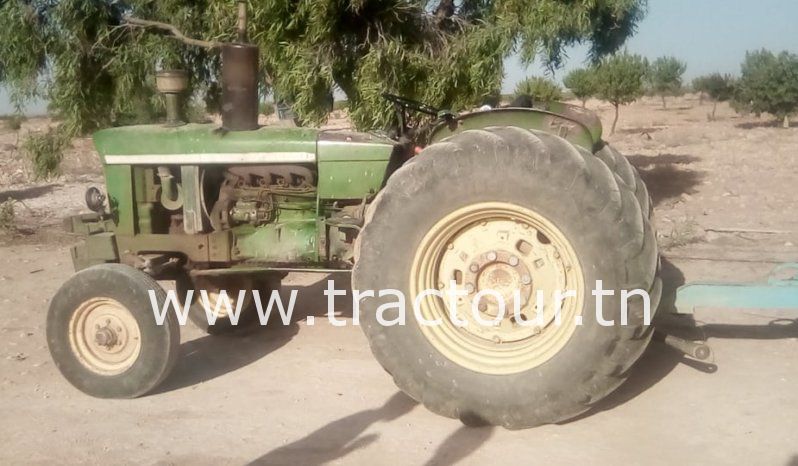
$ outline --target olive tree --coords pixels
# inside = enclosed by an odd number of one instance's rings
[[[655,95],[661,96],[663,108],[667,108],[666,97],[679,95],[682,88],[682,77],[686,71],[686,63],[671,56],[657,58],[651,65],[647,76],[651,89]]]
[[[595,70],[591,68],[575,69],[568,74],[563,78],[563,83],[582,103],[582,107],[586,108],[586,101],[590,98],[595,96],[597,86],[595,76]]]
[[[767,112],[782,120],[784,128],[790,128],[790,116],[798,110],[798,55],[784,52],[777,55],[766,50],[747,53],[741,69],[742,73],[734,97],[737,105],[758,115]]]
[[[482,100],[502,84],[504,59],[515,52],[527,64],[537,59],[554,68],[560,65],[567,47],[577,43],[587,43],[595,60],[620,48],[646,12],[646,0],[596,0],[588,2],[505,0],[266,0],[249,2],[249,39],[260,46],[263,93],[274,93],[290,103],[301,121],[322,122],[329,112],[329,95],[336,89],[344,94],[349,103],[350,117],[359,128],[384,126],[394,115],[380,96],[384,90],[442,107],[458,109]],[[11,89],[16,102],[23,103],[35,95],[49,100],[52,108],[76,131],[85,131],[120,120],[123,116],[149,116],[159,111],[160,101],[154,90],[154,73],[157,68],[180,67],[190,71],[191,95],[201,97],[211,107],[218,102],[220,58],[214,51],[184,45],[163,34],[132,27],[124,20],[128,16],[170,23],[188,36],[209,41],[226,41],[235,39],[235,3],[231,0],[122,0],[8,0],[0,4],[0,81]]]
[[[705,93],[713,102],[712,112],[709,116],[709,120],[715,120],[716,112],[718,103],[729,101],[734,95],[736,87],[736,81],[732,76],[727,74],[715,73],[697,78],[693,82],[694,88],[703,94]]]
[[[596,69],[596,80],[598,97],[614,105],[615,113],[611,130],[611,134],[615,133],[619,116],[619,107],[633,102],[644,94],[644,79],[648,71],[648,63],[646,59],[638,55],[624,52],[603,59]]]

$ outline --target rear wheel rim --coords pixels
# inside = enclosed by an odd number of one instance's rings
[[[124,305],[111,298],[98,297],[83,301],[71,316],[69,324],[69,340],[72,351],[83,366],[100,375],[112,376],[120,374],[131,368],[141,352],[141,331],[135,317]]]
[[[453,280],[458,291],[468,295],[457,298],[454,315],[459,320],[468,322],[466,327],[457,327],[450,313],[448,297],[427,296],[420,301],[418,312],[427,321],[440,320],[440,325],[420,325],[421,331],[429,342],[448,359],[459,365],[480,373],[502,375],[522,372],[541,365],[563,349],[574,332],[581,315],[585,294],[582,269],[574,249],[561,230],[545,217],[534,211],[511,203],[492,202],[475,204],[456,210],[441,220],[429,230],[417,248],[410,276],[411,299],[415,299],[423,290],[447,290]],[[499,312],[496,299],[488,295],[480,299],[477,313],[483,321],[498,320],[498,326],[488,326],[477,320],[472,311],[478,293],[486,289],[495,289],[507,303],[503,320],[497,319]],[[577,296],[563,299],[558,324],[555,313],[557,291],[573,290]],[[521,324],[514,316],[515,289],[521,298],[519,305]],[[535,308],[539,289],[542,293],[543,305],[539,321]]]

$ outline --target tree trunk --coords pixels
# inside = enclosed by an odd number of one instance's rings
[[[699,105],[703,105],[704,99],[704,94],[703,92],[699,92]]]
[[[619,119],[619,106],[618,104],[614,104],[615,110],[615,114],[613,124],[611,130],[611,135],[614,135],[616,131],[617,123]]]
[[[586,107],[586,99],[583,99],[582,102],[582,108],[585,109]]]
[[[666,99],[664,95],[661,96],[662,101],[663,109],[667,109]]]
[[[717,101],[714,101],[713,104],[713,108],[711,116],[711,120],[714,121],[715,121],[716,117]]]
[[[788,115],[785,115],[783,124],[783,128],[788,129],[790,128],[790,120]]]

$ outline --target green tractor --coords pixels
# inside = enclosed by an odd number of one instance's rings
[[[257,126],[257,48],[244,43],[223,44],[223,125],[180,123],[176,96],[186,87],[184,73],[161,72],[157,85],[168,96],[168,124],[105,129],[93,136],[106,177],[105,193],[90,188],[86,201],[93,213],[67,218],[67,229],[86,236],[71,252],[76,272],[52,299],[47,322],[48,344],[55,363],[71,384],[92,397],[131,398],[150,393],[169,373],[179,356],[180,326],[174,311],[157,323],[152,301],[163,307],[168,296],[157,280],[175,280],[177,297],[187,297],[189,290],[207,290],[208,302],[218,301],[224,290],[235,306],[240,290],[269,294],[289,271],[351,271],[353,290],[381,290],[359,302],[360,321],[376,358],[404,392],[436,413],[474,423],[520,428],[574,418],[621,385],[651,339],[653,329],[645,323],[643,298],[623,304],[619,290],[645,290],[655,311],[660,296],[659,259],[651,218],[652,207],[645,185],[628,161],[602,140],[599,118],[579,108],[557,103],[544,108],[501,108],[458,115],[398,96],[384,95],[397,111],[397,126],[388,134]],[[198,299],[189,309],[191,320],[209,333],[223,333],[236,328],[233,316],[221,313],[212,325]],[[417,312],[407,312],[405,325],[386,325],[379,319],[397,312],[397,292],[418,303]],[[591,292],[598,280],[615,295],[603,297],[604,318],[615,318],[615,325],[603,325]],[[242,303],[238,326],[259,321],[252,298]],[[500,314],[500,301],[520,296],[519,314]],[[427,292],[451,285],[457,291],[456,303]],[[428,116],[424,125],[411,125],[418,113]],[[627,325],[618,324],[621,309],[628,310]],[[558,300],[554,294],[567,289],[574,293]]]

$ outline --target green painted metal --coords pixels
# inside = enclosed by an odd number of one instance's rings
[[[514,126],[527,129],[540,130],[554,134],[588,150],[593,151],[598,142],[589,128],[580,121],[550,112],[537,109],[515,108],[505,108],[473,113],[458,116],[451,122],[441,124],[434,128],[430,136],[430,142],[433,143],[466,130],[479,129],[492,126]]]
[[[678,289],[675,304],[675,311],[680,314],[692,314],[696,308],[761,309],[793,309],[798,310],[798,264],[792,263],[782,265],[773,270],[767,282],[762,284],[740,283],[693,283],[682,286]]]
[[[212,124],[189,124],[177,127],[170,127],[151,125],[144,125],[113,128],[99,131],[94,134],[94,143],[105,164],[105,155],[128,155],[218,153],[274,152],[302,152],[315,153],[318,130],[305,128],[264,127],[257,130],[231,132],[225,131]]]
[[[379,191],[383,183],[388,163],[395,146],[395,141],[371,135],[362,134],[358,135],[367,142],[320,140],[318,146],[318,153],[317,157],[319,178],[318,187],[318,195],[320,199],[362,199]]]
[[[221,231],[205,234],[153,234],[117,235],[115,238],[122,262],[130,257],[145,253],[176,252],[184,255],[193,262],[201,263],[218,262],[229,262],[231,258],[232,235],[230,231]]]
[[[73,264],[75,271],[79,271],[94,265],[111,262],[117,262],[119,258],[117,250],[117,246],[114,240],[114,234],[110,232],[103,232],[87,236],[85,241],[71,248],[71,255]]]
[[[275,196],[275,203],[277,207],[274,221],[260,226],[245,224],[232,228],[235,243],[232,249],[232,259],[239,261],[252,260],[271,263],[317,263],[321,260],[319,252],[320,236],[324,232],[317,227],[317,209],[315,197],[301,198],[286,196]]]
[[[104,166],[107,194],[111,217],[116,224],[116,233],[123,234],[131,235],[135,233],[135,216],[133,186],[132,171],[131,166],[121,165],[116,166]]]
[[[587,128],[592,137],[594,144],[598,144],[602,139],[603,127],[600,119],[596,113],[581,107],[560,102],[551,102],[547,103],[537,104],[536,107],[549,112],[557,114],[569,119],[575,120]]]

